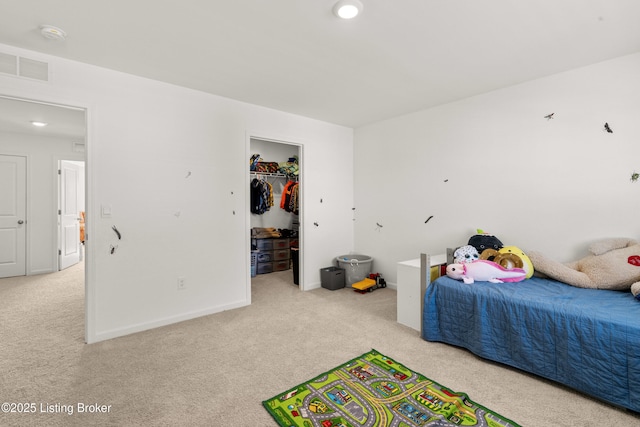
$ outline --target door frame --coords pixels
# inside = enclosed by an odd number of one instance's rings
[[[251,304],[251,216],[249,207],[250,205],[250,187],[251,179],[249,167],[249,160],[251,155],[250,148],[251,139],[255,139],[267,142],[270,142],[297,147],[299,154],[299,183],[300,187],[299,198],[299,213],[298,215],[300,226],[298,238],[299,242],[299,253],[298,268],[299,282],[298,286],[300,291],[306,290],[304,276],[304,212],[305,206],[304,202],[305,190],[304,169],[305,165],[304,158],[304,144],[301,142],[295,142],[294,138],[267,136],[263,133],[257,132],[247,132],[246,136],[245,153],[245,160],[244,164],[245,170],[246,206],[246,216],[245,237],[246,247],[245,251],[247,263],[246,273],[247,275],[247,301]]]
[[[62,240],[63,240],[62,229],[62,218],[58,212],[62,209],[61,203],[62,199],[62,184],[63,186],[62,176],[59,171],[62,169],[62,162],[71,162],[82,163],[83,178],[85,174],[85,163],[84,158],[80,160],[68,158],[71,157],[67,155],[58,160],[55,173],[57,174],[56,200],[57,204],[54,210],[56,213],[56,222],[58,230],[57,236],[56,247],[57,270],[60,271],[63,269],[61,265],[62,256],[59,251],[63,249]],[[83,249],[79,241],[79,231],[78,234],[78,253],[79,261],[83,260],[81,252]],[[86,188],[83,188],[82,201],[86,209]],[[85,187],[83,182],[83,187]]]

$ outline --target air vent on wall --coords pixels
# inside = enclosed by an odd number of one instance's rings
[[[18,58],[19,66],[19,76],[43,81],[49,81],[49,64],[45,62],[20,57]]]
[[[18,72],[17,64],[18,57],[13,55],[7,54],[0,52],[0,72],[17,76]]]
[[[46,62],[40,61],[0,52],[0,73],[7,74],[17,77],[32,79],[47,82],[49,82],[49,64]]]

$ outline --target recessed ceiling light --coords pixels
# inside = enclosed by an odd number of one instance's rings
[[[48,125],[49,124],[45,122],[35,121],[31,121],[31,124],[34,126],[39,127],[43,127]]]
[[[66,39],[66,32],[60,28],[49,25],[41,25],[40,27],[42,36],[50,40],[62,41]]]
[[[333,9],[333,13],[337,16],[343,19],[351,19],[355,17],[362,12],[363,8],[363,4],[358,0],[340,0],[334,5]]]

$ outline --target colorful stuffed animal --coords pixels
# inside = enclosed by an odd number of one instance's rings
[[[471,237],[468,242],[468,245],[475,247],[479,254],[482,256],[483,251],[490,249],[497,251],[503,247],[502,242],[495,236],[487,233],[480,229],[478,229],[477,234]],[[492,260],[492,257],[486,259]]]
[[[514,282],[518,282],[524,280],[526,276],[526,272],[520,268],[507,269],[494,262],[486,260],[480,260],[470,263],[457,263],[449,264],[446,268],[446,275],[451,278],[457,280],[463,280],[464,283],[471,284],[477,281],[488,281],[493,283]]]
[[[547,258],[539,252],[529,252],[529,257],[536,271],[554,279],[576,287],[598,289],[621,290],[630,290],[636,299],[640,300],[640,243],[636,240],[625,238],[615,238],[596,242],[589,247],[590,255],[577,261],[564,264]]]
[[[534,268],[531,261],[524,251],[515,246],[506,246],[497,251],[492,249],[485,249],[479,259],[491,260],[499,264],[506,269],[521,268],[525,270],[526,274],[526,278],[531,278],[534,272]]]
[[[466,245],[456,249],[454,253],[454,258],[453,263],[469,263],[475,261],[479,259],[479,254],[475,247],[470,245]]]

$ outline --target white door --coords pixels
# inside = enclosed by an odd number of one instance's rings
[[[67,268],[79,262],[80,258],[80,199],[81,195],[79,190],[80,186],[80,167],[77,163],[62,160],[60,164],[60,228],[59,266],[60,270]]]
[[[26,158],[19,156],[0,155],[0,278],[26,275]]]

